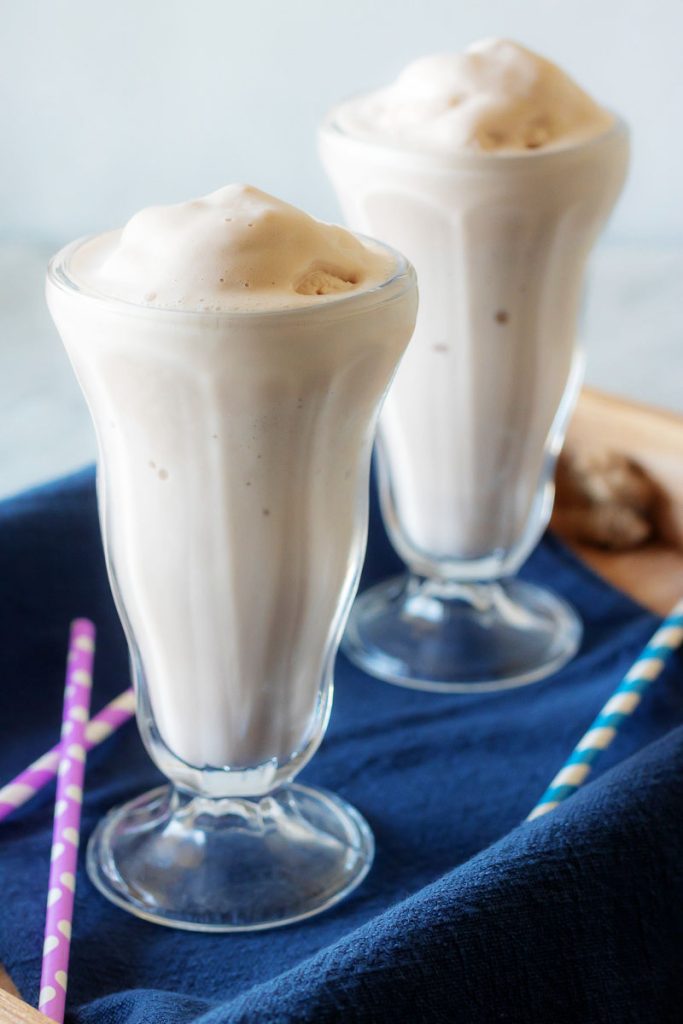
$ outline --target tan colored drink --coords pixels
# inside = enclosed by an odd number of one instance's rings
[[[252,188],[232,185],[198,201],[140,212],[124,229],[70,246],[52,262],[47,299],[90,407],[99,442],[98,490],[101,522],[111,582],[130,646],[138,699],[138,723],[148,751],[176,788],[145,795],[104,819],[91,844],[89,866],[94,882],[115,902],[162,923],[212,930],[261,928],[309,915],[337,900],[363,878],[372,857],[372,838],[360,815],[337,798],[290,783],[321,742],[331,707],[333,659],[357,583],[365,545],[370,451],[381,400],[413,330],[416,306],[415,274],[399,253],[317,220]]]
[[[351,620],[348,651],[367,669],[395,681],[441,689],[488,688],[530,682],[557,667],[574,652],[580,630],[569,608],[510,580],[538,541],[552,508],[554,462],[580,375],[576,328],[587,257],[622,187],[629,158],[625,128],[553,65],[511,42],[489,41],[458,55],[422,59],[409,67],[392,87],[340,105],[331,112],[321,134],[321,154],[349,224],[405,250],[418,269],[421,298],[416,333],[383,409],[379,440],[382,507],[393,543],[421,584],[414,578],[392,584],[363,620],[359,605]],[[450,631],[450,641],[439,644],[438,631]]]

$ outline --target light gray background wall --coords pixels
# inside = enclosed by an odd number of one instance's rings
[[[45,261],[52,250],[77,235],[120,224],[145,204],[182,200],[236,180],[250,181],[326,219],[338,218],[337,204],[317,164],[315,130],[324,111],[340,97],[388,82],[410,59],[428,52],[459,49],[483,35],[507,35],[528,44],[565,67],[598,99],[623,113],[633,127],[634,155],[629,184],[595,260],[583,330],[588,350],[588,381],[604,388],[683,410],[680,298],[683,275],[683,133],[681,129],[683,0],[350,0],[326,4],[313,0],[0,0],[0,495],[76,467],[94,456],[94,441],[84,404],[45,308],[42,294]]]
[[[77,233],[115,225],[146,203],[178,200],[210,190],[230,180],[248,180],[328,218],[337,211],[314,154],[316,125],[327,107],[342,96],[388,82],[412,57],[426,52],[462,48],[477,37],[495,34],[515,37],[560,63],[601,101],[623,112],[633,126],[636,143],[632,177],[611,229],[612,237],[671,240],[683,236],[683,135],[681,131],[683,2],[676,0],[346,0],[340,3],[294,0],[2,0],[0,67],[3,101],[0,107],[0,231],[17,237],[46,236],[59,242]]]

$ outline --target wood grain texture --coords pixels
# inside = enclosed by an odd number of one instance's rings
[[[0,1024],[48,1024],[50,1019],[31,1006],[5,991],[0,990]]]
[[[15,985],[12,979],[7,972],[2,963],[0,963],[0,990],[8,993],[16,997],[21,996]]]
[[[550,524],[573,550],[598,574],[645,606],[663,616],[683,594],[683,417],[675,414],[585,388],[581,395],[567,435],[566,450],[587,453],[617,452],[634,459],[650,476],[660,490],[656,517],[659,536],[657,540],[627,552],[611,552],[577,543],[563,536],[555,520]]]

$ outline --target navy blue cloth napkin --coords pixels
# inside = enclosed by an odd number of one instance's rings
[[[567,1022],[678,1022],[683,1020],[683,701],[682,664],[676,655],[600,764],[594,780],[555,812],[528,825],[520,823],[655,628],[657,620],[591,574],[552,539],[545,539],[524,570],[528,577],[550,583],[579,609],[587,626],[580,657],[554,677],[524,689],[495,695],[445,696],[400,689],[368,678],[339,657],[335,701],[328,737],[301,778],[328,787],[354,803],[370,821],[377,841],[376,863],[364,884],[340,906],[310,921],[264,934],[215,936],[173,931],[143,922],[106,903],[86,879],[81,848],[68,998],[69,1020],[89,1024],[223,1024],[229,1022],[518,1022],[524,1024]],[[0,781],[6,781],[57,740],[69,620],[81,614],[96,620],[98,633],[93,703],[96,710],[128,685],[127,653],[107,585],[98,531],[92,470],[0,504]],[[37,1001],[54,792],[46,791],[0,826],[0,956],[28,1001]],[[107,809],[160,781],[131,723],[89,756],[82,839]],[[365,583],[400,568],[384,535],[374,502]]]

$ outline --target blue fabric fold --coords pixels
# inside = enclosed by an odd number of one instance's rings
[[[377,858],[368,879],[351,897],[323,916],[283,929],[249,935],[198,935],[155,927],[109,905],[92,887],[81,864],[78,876],[67,1017],[82,1024],[180,1024],[445,1021],[468,1022],[674,1022],[683,1018],[683,699],[681,659],[677,654],[597,765],[591,782],[548,817],[520,824],[658,624],[657,619],[593,575],[552,538],[546,537],[523,570],[528,578],[550,584],[578,608],[587,627],[580,655],[556,676],[525,689],[490,695],[448,696],[405,690],[370,679],[339,657],[332,722],[322,747],[300,778],[339,792],[365,814],[377,839]],[[8,780],[58,739],[68,625],[73,616],[90,616],[99,627],[93,705],[97,709],[128,684],[127,652],[108,589],[98,531],[92,470],[0,504],[0,782]],[[28,1000],[37,1002],[54,791],[48,789],[0,826],[0,957]],[[132,723],[91,754],[88,761],[82,840],[108,808],[159,782]],[[374,498],[364,586],[401,568],[384,533]]]

